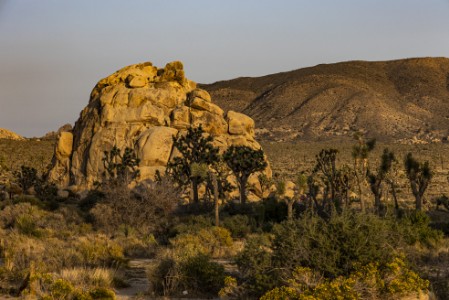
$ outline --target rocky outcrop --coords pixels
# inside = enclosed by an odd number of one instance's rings
[[[0,128],[0,139],[18,140],[25,140],[25,138],[13,132],[6,129]]]
[[[245,145],[255,149],[261,148],[254,137],[254,121],[246,115],[231,111],[225,114],[222,109],[213,103],[211,97],[207,91],[197,88],[195,83],[185,77],[182,62],[171,62],[163,68],[158,68],[149,63],[138,64],[126,67],[99,81],[91,93],[89,104],[83,110],[72,131],[60,133],[53,160],[53,166],[50,172],[50,179],[62,187],[73,185],[83,189],[90,189],[96,181],[101,181],[104,168],[102,159],[105,151],[109,151],[113,146],[123,149],[127,147],[134,149],[140,161],[140,180],[153,179],[157,170],[163,172],[169,160],[176,154],[173,150],[173,137],[185,133],[190,126],[202,126],[205,131],[214,137],[214,143],[222,152],[231,145]],[[269,166],[265,172],[271,178],[271,170]]]
[[[67,123],[62,126],[55,132],[56,131],[51,131],[47,133],[42,137],[40,138],[43,140],[54,140],[58,139],[59,135],[63,132],[71,132],[72,130],[73,129],[71,124]]]

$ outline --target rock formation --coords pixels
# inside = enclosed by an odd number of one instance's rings
[[[58,139],[59,135],[63,132],[71,132],[72,130],[73,129],[71,124],[67,123],[62,126],[55,132],[56,131],[51,131],[47,133],[42,137],[40,138],[43,140],[53,140]]]
[[[18,140],[25,140],[25,138],[13,132],[6,129],[0,128],[0,139]]]
[[[140,159],[140,180],[153,179],[157,170],[163,173],[170,158],[177,154],[173,150],[173,137],[185,133],[188,127],[202,125],[203,129],[214,137],[214,143],[222,152],[231,145],[245,145],[257,150],[261,147],[254,138],[254,121],[246,115],[231,111],[225,115],[220,107],[212,103],[209,93],[204,90],[196,88],[196,84],[185,77],[182,62],[170,62],[163,68],[158,68],[147,62],[126,67],[99,81],[92,91],[89,103],[83,110],[72,131],[60,133],[53,160],[53,165],[49,175],[50,179],[62,187],[75,186],[81,189],[91,189],[96,181],[101,181],[104,168],[102,159],[105,151],[109,151],[114,145],[121,149],[128,147],[133,148]],[[252,179],[253,190],[260,198],[260,186],[254,175]],[[268,167],[265,173],[271,178],[271,169]]]

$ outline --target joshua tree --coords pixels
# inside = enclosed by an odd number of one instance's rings
[[[369,154],[374,148],[376,143],[376,139],[365,140],[362,134],[356,133],[354,136],[358,143],[353,146],[352,152],[352,156],[354,160],[354,172],[357,183],[360,203],[361,209],[363,213],[366,207],[364,199],[364,188],[366,184],[366,178],[368,167],[368,158]]]
[[[407,176],[410,182],[412,192],[415,198],[416,210],[422,210],[423,198],[424,194],[433,176],[433,174],[430,168],[428,161],[426,161],[423,163],[418,162],[412,155],[411,153],[408,153],[405,159],[405,167]]]
[[[219,192],[217,176],[214,172],[210,171],[209,174],[210,181],[212,182],[213,191],[214,197],[214,206],[215,222],[215,226],[220,226],[219,215]]]
[[[348,200],[349,198],[348,193],[351,187],[352,177],[352,173],[348,171],[349,167],[344,166],[341,168],[336,168],[336,159],[338,150],[334,149],[323,149],[316,157],[316,165],[308,179],[309,194],[314,201],[319,213],[323,214],[325,207],[332,203],[331,210],[334,206],[339,213],[343,208],[344,203],[348,204]],[[317,200],[317,195],[321,189],[324,198],[320,206]]]
[[[174,138],[174,147],[180,152],[181,156],[175,157],[173,161],[169,162],[167,166],[167,173],[181,186],[186,186],[191,184],[193,195],[193,200],[195,203],[199,203],[198,187],[207,177],[200,173],[195,173],[195,165],[192,169],[192,164],[203,165],[209,166],[219,160],[218,153],[218,149],[212,145],[213,138],[209,135],[206,136],[200,124],[197,128],[190,127],[188,130],[186,135],[182,135],[177,138]]]
[[[22,165],[20,171],[13,172],[17,183],[25,194],[28,193],[28,192],[30,188],[35,186],[39,179],[38,174],[36,169],[31,167],[25,166]]]
[[[132,149],[127,147],[125,149],[123,155],[122,155],[120,150],[115,146],[109,151],[104,151],[103,163],[105,170],[102,175],[110,179],[115,180],[121,183],[128,184],[132,180],[133,180],[139,175],[139,171],[137,168],[140,161],[136,156]]]
[[[275,174],[275,180],[274,180],[276,188],[276,193],[279,198],[284,201],[287,206],[287,216],[288,220],[292,220],[293,218],[293,206],[297,199],[297,194],[296,184],[290,181],[286,181],[283,177],[284,176],[279,176],[279,174]]]
[[[377,171],[377,173],[373,173],[368,169],[367,173],[368,181],[370,185],[371,190],[374,195],[375,199],[374,203],[376,212],[379,214],[381,213],[381,208],[382,204],[381,203],[382,191],[384,182],[386,182],[388,174],[389,174],[393,164],[396,160],[393,152],[389,151],[386,147],[381,157],[381,163]]]
[[[267,164],[264,158],[264,154],[262,149],[256,150],[250,148],[246,146],[230,146],[227,150],[223,155],[224,160],[232,171],[236,178],[239,185],[240,193],[240,203],[246,203],[246,187],[249,176],[255,172],[262,171],[266,168]]]

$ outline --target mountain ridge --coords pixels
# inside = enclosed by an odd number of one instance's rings
[[[243,77],[200,85],[209,92],[216,103],[226,111],[231,110],[242,112],[252,117],[256,121],[259,137],[268,140],[293,140],[300,139],[321,140],[333,137],[351,136],[355,132],[359,131],[382,140],[414,140],[429,141],[446,140],[449,133],[449,59],[442,57],[435,58],[427,57],[386,61],[370,62],[360,60],[321,65],[256,77]]]

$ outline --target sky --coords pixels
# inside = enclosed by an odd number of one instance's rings
[[[38,137],[67,123],[75,124],[80,112],[88,103],[91,90],[99,80],[127,65],[148,61],[160,67],[171,61],[182,60],[188,78],[200,83],[208,83],[243,76],[260,76],[325,63],[353,60],[388,60],[413,57],[449,57],[449,0],[213,0],[15,0],[0,0],[0,128],[5,128],[27,137]]]

